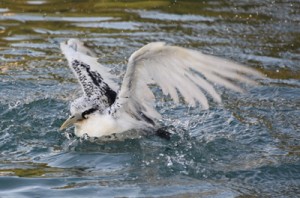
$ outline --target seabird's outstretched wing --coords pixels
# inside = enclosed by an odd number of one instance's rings
[[[61,49],[63,53],[68,60],[69,66],[77,78],[80,83],[86,97],[89,98],[98,99],[99,103],[105,103],[105,106],[109,106],[113,104],[115,100],[116,96],[117,85],[113,80],[115,77],[109,73],[108,69],[100,64],[92,51],[86,47],[84,45],[82,42],[76,39],[69,39],[68,41],[60,44]]]
[[[236,81],[249,84],[257,84],[247,76],[251,75],[257,77],[262,75],[258,72],[249,68],[227,60],[209,55],[205,55],[200,52],[179,47],[173,46],[168,46],[161,42],[157,42],[146,45],[132,54],[129,60],[127,70],[119,93],[116,101],[112,109],[116,113],[124,111],[132,115],[141,119],[144,117],[152,119],[160,119],[160,114],[154,109],[154,96],[148,85],[153,83],[158,85],[162,90],[165,95],[169,95],[173,99],[175,103],[179,103],[178,91],[183,97],[186,103],[191,106],[195,106],[197,102],[201,104],[202,109],[209,109],[208,101],[206,96],[203,92],[207,92],[216,102],[221,103],[221,98],[215,89],[213,85],[217,84],[241,93],[242,89],[232,82]]]

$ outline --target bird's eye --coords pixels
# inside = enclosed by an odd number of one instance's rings
[[[83,119],[87,119],[87,113],[88,115],[87,111],[85,111],[81,114]]]
[[[88,115],[95,112],[97,109],[93,108],[89,109],[83,112],[82,114],[82,118],[87,119],[88,118],[87,115]]]

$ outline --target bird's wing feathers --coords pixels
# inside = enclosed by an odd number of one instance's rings
[[[68,60],[69,66],[77,78],[80,83],[86,97],[90,98],[99,99],[98,102],[103,103],[107,106],[109,106],[114,103],[116,96],[117,85],[113,80],[115,77],[109,73],[108,69],[100,64],[92,51],[83,45],[83,43],[76,39],[71,39],[66,42],[61,43],[60,46],[63,53]]]
[[[118,106],[121,112],[123,110],[136,116],[145,115],[151,119],[160,119],[160,114],[154,109],[154,96],[148,85],[154,83],[160,87],[165,95],[170,95],[176,104],[180,101],[178,93],[182,95],[186,103],[191,106],[195,106],[199,102],[203,109],[209,109],[208,101],[206,95],[202,92],[207,92],[216,102],[221,103],[221,98],[214,87],[214,83],[233,90],[241,92],[242,90],[238,85],[234,84],[234,81],[250,84],[257,84],[247,76],[262,76],[259,72],[239,64],[209,55],[205,55],[197,51],[174,46],[168,46],[160,42],[148,44],[132,54],[129,59],[128,66],[121,88],[114,106]]]

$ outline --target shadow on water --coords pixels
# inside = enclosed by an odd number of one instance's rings
[[[22,0],[12,1],[5,0],[0,2],[0,171],[0,195],[26,197],[49,196],[140,197],[296,197],[300,192],[299,128],[300,104],[299,61],[300,33],[298,29],[300,4],[295,1],[162,1],[63,1],[54,0],[26,1]],[[82,39],[96,51],[103,63],[118,75],[122,75],[125,70],[126,61],[130,54],[148,42],[160,41],[200,50],[204,52],[232,59],[258,69],[270,78],[261,80],[259,87],[247,87],[248,93],[240,95],[221,89],[224,104],[220,106],[213,104],[209,111],[203,111],[182,106],[175,107],[168,99],[159,97],[157,105],[164,118],[164,122],[174,133],[169,141],[154,136],[110,142],[79,140],[73,137],[69,139],[58,129],[68,115],[68,103],[81,94],[78,85],[59,50],[58,43],[71,37]],[[66,133],[72,133],[73,129],[69,128]],[[154,91],[159,95],[159,89]]]

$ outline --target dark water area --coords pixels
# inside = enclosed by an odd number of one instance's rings
[[[300,27],[300,2],[291,0],[283,1],[234,0],[196,1],[154,1],[36,0],[0,0],[0,197],[200,197],[298,197],[300,193]],[[240,94],[221,89],[223,100],[223,105],[212,104],[210,110],[202,111],[197,108],[192,109],[158,101],[158,107],[164,118],[164,122],[176,129],[170,141],[151,136],[146,138],[110,142],[79,140],[73,137],[69,138],[58,129],[69,113],[69,102],[81,94],[80,88],[59,48],[59,43],[70,38],[78,38],[86,42],[99,56],[102,62],[118,74],[122,75],[126,68],[126,61],[133,52],[149,42],[160,41],[201,51],[237,61],[260,71],[269,78],[259,80],[260,86],[247,88],[247,93]],[[69,128],[66,133],[72,133],[73,128]]]

